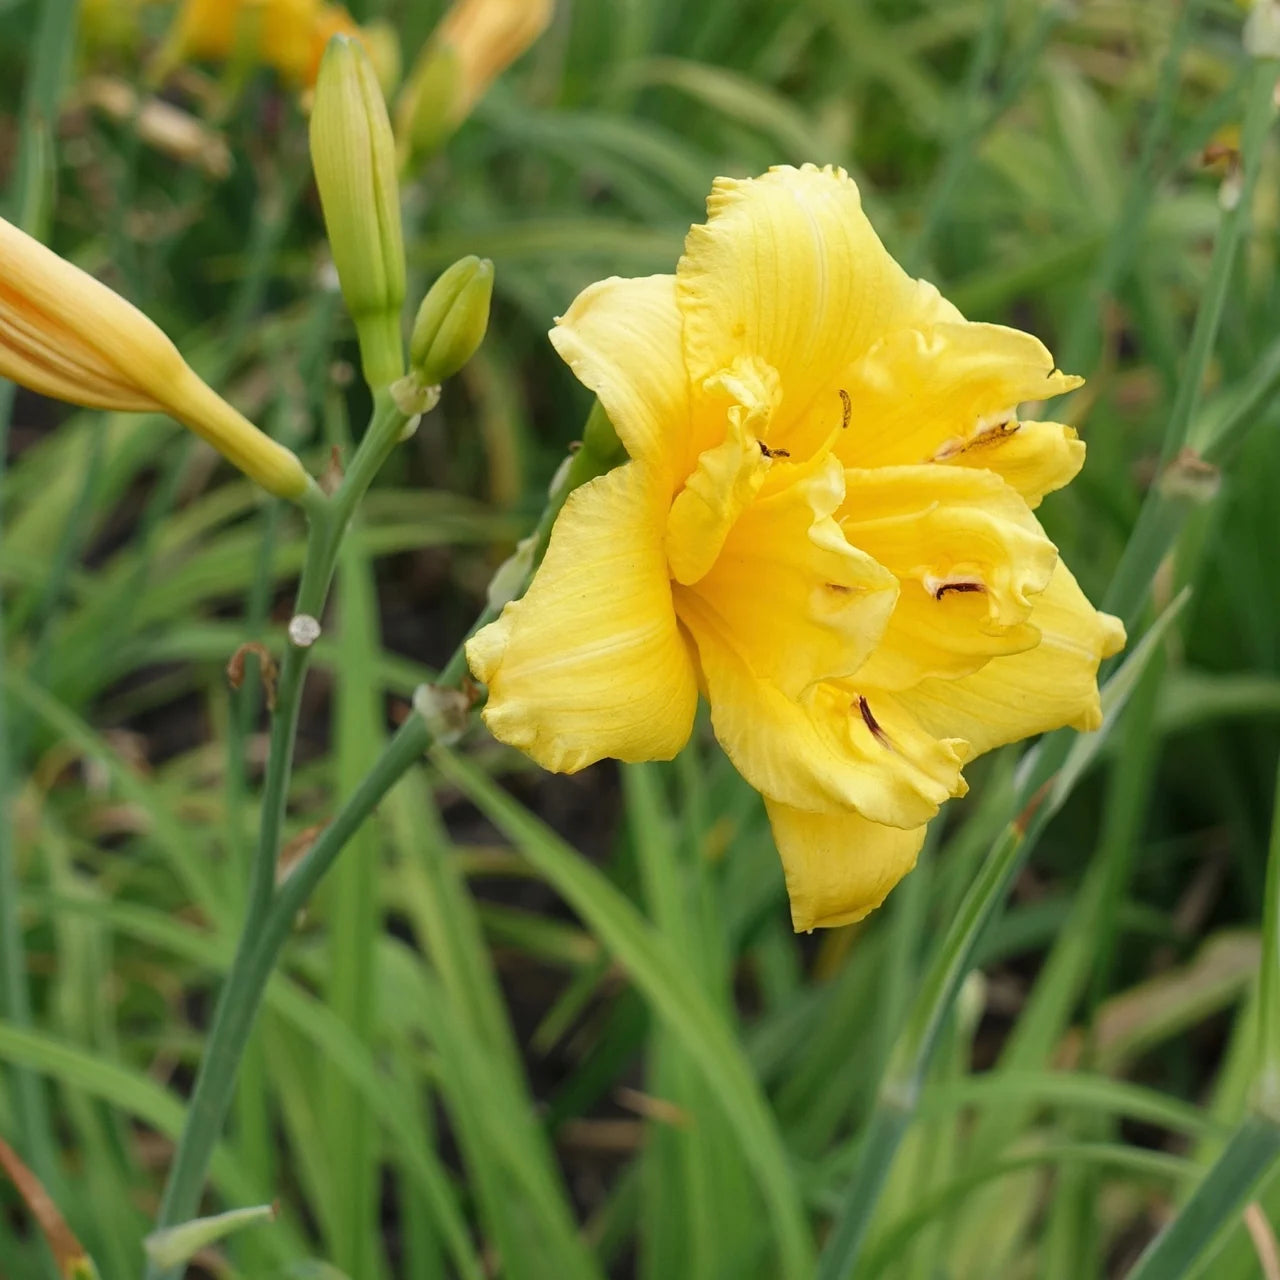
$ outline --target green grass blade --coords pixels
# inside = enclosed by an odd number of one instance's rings
[[[635,908],[590,864],[468,762],[438,747],[431,753],[434,761],[515,844],[586,922],[627,971],[658,1014],[667,1022],[704,1074],[733,1125],[766,1200],[773,1221],[783,1276],[799,1279],[810,1274],[810,1240],[788,1156],[758,1084],[721,1016],[709,1003]]]

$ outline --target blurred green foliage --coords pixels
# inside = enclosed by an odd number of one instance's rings
[[[281,1219],[232,1238],[204,1274],[326,1275],[317,1258],[353,1277],[637,1275],[645,1280],[774,1277],[787,1205],[804,1213],[817,1240],[839,1204],[884,1063],[926,960],[1007,812],[1013,752],[983,760],[913,874],[865,926],[796,939],[763,812],[703,730],[675,763],[550,779],[474,734],[465,766],[443,755],[395,790],[308,913],[273,985],[214,1177],[212,1209],[281,1200]],[[1090,445],[1084,475],[1041,509],[1048,530],[1092,597],[1102,599],[1154,473],[1233,170],[1245,66],[1237,4],[1198,3],[1176,62],[1165,61],[1182,7],[1167,0],[623,0],[561,5],[552,28],[431,163],[405,183],[411,298],[456,256],[475,252],[497,267],[491,337],[371,494],[343,557],[335,606],[309,690],[289,830],[303,842],[362,774],[412,687],[447,657],[477,610],[491,571],[540,511],[548,480],[590,405],[543,335],[580,288],[601,276],[670,271],[714,177],[809,161],[845,164],[889,248],[973,316],[1030,328],[1089,385],[1060,408]],[[1192,600],[1095,767],[1040,842],[956,1007],[855,1274],[913,1280],[1120,1276],[1242,1116],[1252,1061],[1251,1005],[1280,719],[1280,411],[1280,155],[1270,138],[1191,442],[1245,411],[1244,442],[1196,507],[1153,593],[1160,605],[1188,583]],[[165,421],[66,411],[20,393],[0,488],[11,834],[19,872],[34,1025],[0,1020],[0,1060],[41,1075],[58,1152],[45,1181],[107,1280],[135,1274],[242,900],[264,738],[258,682],[229,693],[224,663],[246,638],[277,644],[302,549],[297,526]],[[94,104],[90,76],[140,83],[142,49],[78,50],[57,130],[53,247],[112,283],[167,328],[199,370],[318,470],[368,408],[351,377],[354,339],[328,280],[301,110],[265,75],[238,87],[192,74],[169,94],[227,146],[233,163],[224,179],[161,151]],[[39,3],[0,0],[0,173],[13,173]],[[1234,1226],[1198,1274],[1228,1280],[1263,1276],[1258,1222]],[[16,1211],[0,1213],[0,1274],[40,1276],[42,1250]],[[355,14],[390,18],[412,56],[440,6],[390,0]],[[499,779],[537,815],[512,820],[485,775]],[[0,1087],[0,1133],[16,1130],[16,1094]],[[720,1090],[698,1067],[722,1062]]]

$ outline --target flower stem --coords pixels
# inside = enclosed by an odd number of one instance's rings
[[[1245,115],[1241,139],[1242,183],[1236,203],[1223,213],[1214,245],[1205,292],[1197,312],[1186,363],[1166,428],[1161,455],[1161,470],[1174,460],[1187,442],[1219,328],[1237,252],[1259,174],[1265,142],[1274,114],[1273,97],[1280,63],[1273,59],[1259,59],[1251,69],[1245,93]],[[1119,614],[1131,629],[1145,606],[1156,570],[1191,501],[1187,496],[1169,491],[1157,481],[1148,493],[1102,604],[1105,610]]]
[[[184,1128],[170,1170],[156,1226],[163,1229],[195,1217],[208,1166],[234,1094],[235,1079],[268,977],[300,903],[281,912],[280,905],[297,895],[275,891],[276,869],[294,753],[301,698],[311,648],[290,642],[281,664],[246,918],[230,972],[220,995],[204,1057],[198,1073]],[[293,612],[321,619],[342,539],[356,506],[400,436],[407,420],[387,395],[377,396],[368,429],[337,492],[330,498],[314,489],[303,503],[308,522],[306,554]],[[376,802],[376,795],[365,803],[368,783],[381,778],[376,768],[317,844],[327,848],[321,875],[341,848],[328,837],[340,831],[344,842]]]

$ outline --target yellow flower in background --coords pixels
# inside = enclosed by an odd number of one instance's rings
[[[296,455],[267,437],[201,380],[159,328],[127,301],[8,222],[0,218],[0,375],[42,394],[92,408],[164,412],[182,422],[268,491],[293,500],[301,496],[312,483]]]
[[[410,74],[397,110],[397,129],[405,155],[431,153],[462,124],[497,77],[531,47],[549,25],[554,12],[554,0],[456,0],[439,23]]]
[[[556,349],[601,401],[631,459],[570,495],[529,592],[468,643],[469,665],[490,690],[484,717],[493,734],[551,770],[573,772],[605,756],[630,761],[671,758],[689,738],[699,689],[708,697],[716,736],[746,781],[763,794],[784,868],[796,929],[848,923],[872,911],[915,862],[927,824],[947,798],[965,793],[961,767],[982,751],[1066,724],[1091,730],[1100,724],[1097,664],[1124,644],[1122,624],[1091,607],[1031,511],[1044,495],[1074,478],[1085,449],[1066,425],[1017,419],[1016,408],[1077,387],[1032,335],[967,320],[930,285],[910,278],[889,256],[864,215],[856,186],[842,170],[780,167],[755,180],[716,180],[704,224],[692,228],[675,275],[606,280],[584,290],[551,334]]]
[[[223,62],[242,57],[272,67],[285,81],[300,88],[313,86],[325,48],[333,35],[344,35],[363,40],[385,86],[395,75],[394,65],[399,55],[382,30],[362,30],[343,6],[317,0],[184,0],[157,61],[162,75],[179,63],[193,60]]]

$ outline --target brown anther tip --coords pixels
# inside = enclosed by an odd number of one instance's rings
[[[259,662],[260,676],[263,686],[265,699],[268,710],[274,711],[276,703],[276,680],[278,668],[273,656],[264,644],[255,641],[241,644],[232,655],[226,666],[227,679],[232,688],[238,690],[243,686],[246,659],[250,653],[256,656]]]
[[[874,716],[867,700],[864,696],[859,695],[857,699],[857,705],[864,722],[872,734],[880,744],[888,749],[892,749],[892,744]]]
[[[985,586],[981,582],[965,581],[958,582],[945,582],[939,585],[934,593],[935,600],[941,600],[948,591],[953,591],[959,593],[980,593],[985,591]]]

